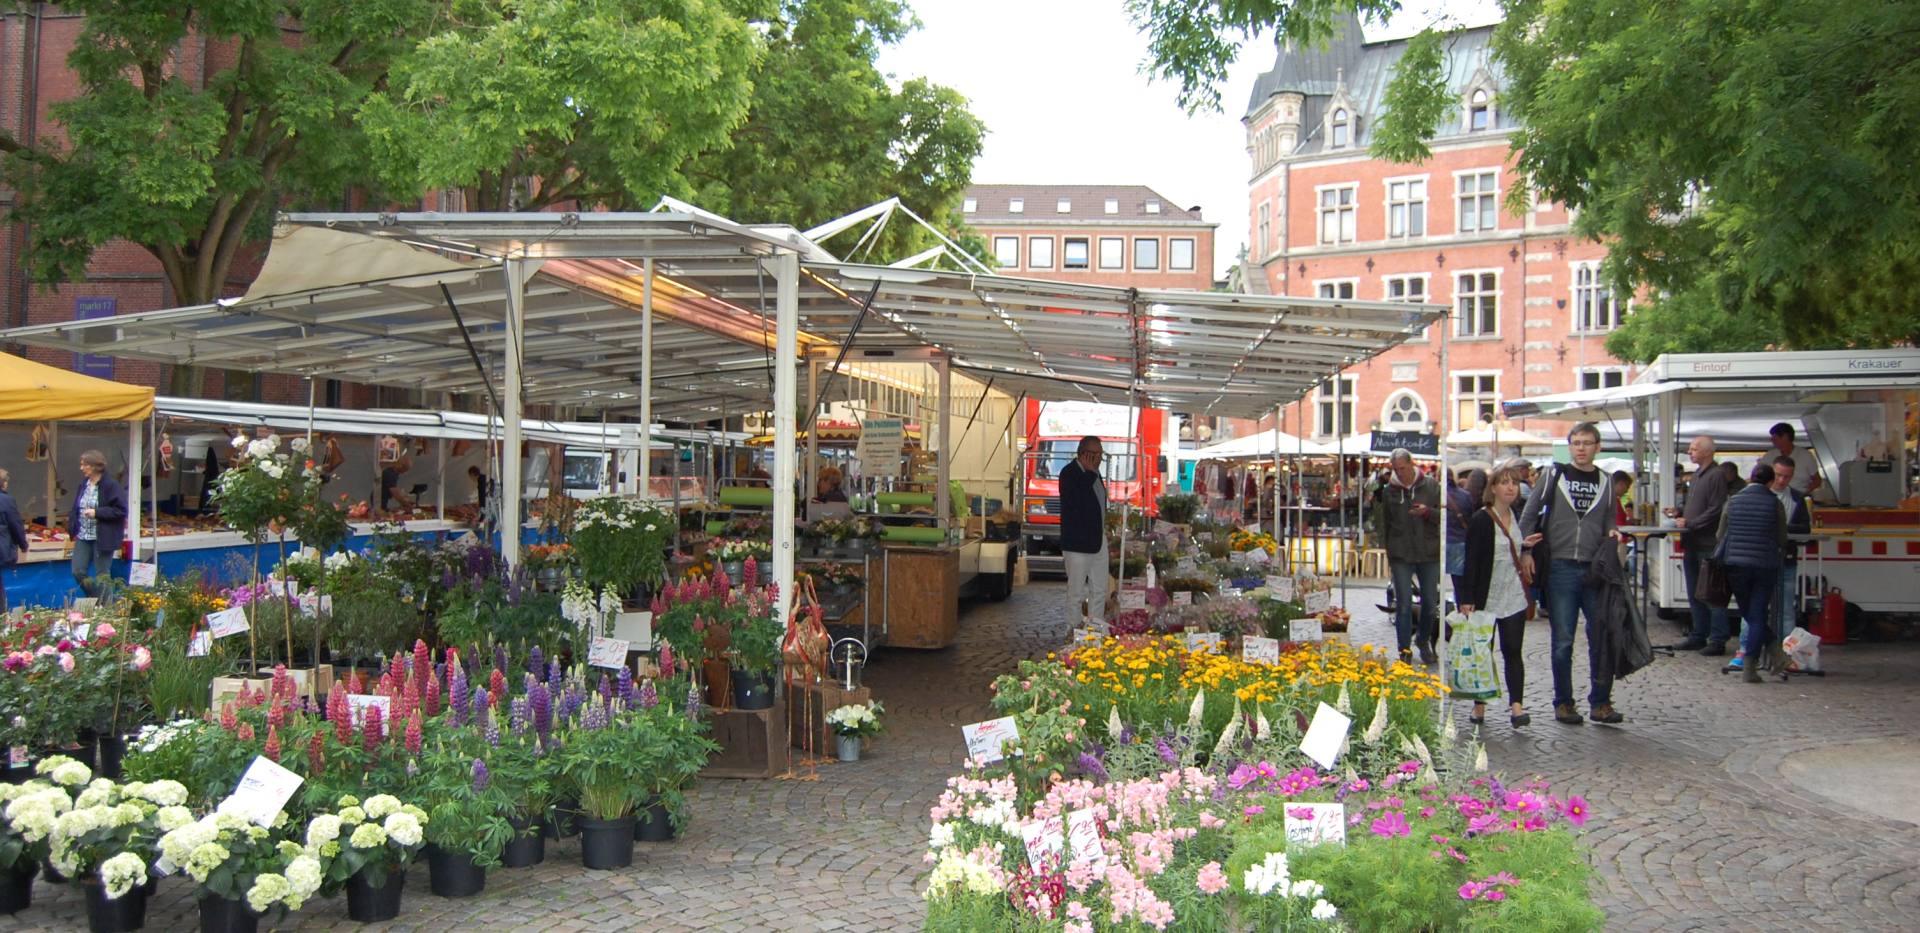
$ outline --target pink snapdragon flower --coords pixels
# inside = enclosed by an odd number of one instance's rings
[[[1210,895],[1218,894],[1227,888],[1227,879],[1218,861],[1211,861],[1202,867],[1197,876],[1196,885],[1201,892]]]

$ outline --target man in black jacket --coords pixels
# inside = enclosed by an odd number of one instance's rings
[[[1105,610],[1109,586],[1105,522],[1107,490],[1098,470],[1105,453],[1100,438],[1089,434],[1079,441],[1076,457],[1061,470],[1058,479],[1061,507],[1060,543],[1067,577],[1070,621],[1083,619],[1096,630],[1106,631]]]
[[[1726,474],[1715,460],[1716,444],[1710,436],[1702,435],[1693,439],[1688,448],[1688,455],[1697,468],[1689,482],[1683,509],[1674,523],[1681,530],[1680,541],[1683,548],[1683,571],[1693,626],[1689,638],[1677,646],[1680,650],[1699,650],[1702,655],[1718,656],[1726,653],[1725,643],[1731,635],[1728,612],[1725,607],[1715,607],[1698,597],[1700,576],[1717,544],[1721,514],[1729,494]]]

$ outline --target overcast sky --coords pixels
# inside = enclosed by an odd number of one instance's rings
[[[1178,107],[1174,85],[1149,82],[1140,69],[1146,50],[1145,38],[1134,29],[1120,0],[911,0],[923,27],[881,57],[881,68],[898,79],[923,76],[964,93],[990,131],[972,177],[979,183],[1147,184],[1181,206],[1200,206],[1206,220],[1219,224],[1215,256],[1216,274],[1223,275],[1247,240],[1247,181],[1250,169],[1241,120],[1256,78],[1274,65],[1275,49],[1268,35],[1248,42],[1222,90],[1224,112],[1189,117]],[[1367,27],[1370,40],[1409,35],[1442,14],[1475,26],[1498,19],[1493,0],[1411,0],[1391,24]]]

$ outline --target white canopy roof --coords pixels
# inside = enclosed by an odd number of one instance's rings
[[[1301,455],[1310,456],[1330,456],[1332,452],[1327,446],[1300,438],[1287,432],[1271,429],[1250,435],[1235,438],[1195,450],[1185,455],[1183,459],[1222,459],[1271,458],[1275,455],[1277,434],[1278,451],[1281,457]]]
[[[321,407],[309,408],[302,406],[169,397],[155,398],[155,411],[162,415],[214,424],[263,425],[287,432],[305,432],[310,422],[315,432],[369,435],[390,434],[403,437],[487,441],[490,421],[494,440],[501,438],[501,419],[473,413],[381,409],[368,411]],[[528,441],[584,447],[637,448],[637,423],[558,422],[541,419],[523,419],[523,436]],[[745,433],[674,429],[653,425],[651,434],[658,449],[663,441],[719,442],[726,440],[741,444],[749,436]]]

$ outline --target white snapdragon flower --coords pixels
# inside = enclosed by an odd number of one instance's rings
[[[1311,915],[1314,920],[1326,921],[1334,919],[1337,915],[1337,909],[1325,899],[1317,900],[1311,909]]]

